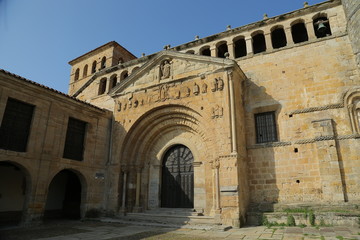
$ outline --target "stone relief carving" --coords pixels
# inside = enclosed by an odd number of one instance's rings
[[[133,105],[135,109],[137,107],[139,103],[138,100],[135,100]]]
[[[194,95],[198,95],[200,92],[199,84],[198,86],[195,82],[194,84],[193,91]]]
[[[214,92],[217,90],[217,83],[216,79],[213,79],[211,82],[211,91]]]
[[[223,116],[223,108],[218,105],[214,106],[216,107],[212,107],[212,118],[219,118]]]
[[[211,166],[213,169],[220,168],[220,162],[218,158],[214,159],[216,160],[210,162]]]
[[[202,93],[207,93],[207,85],[208,84],[204,83],[202,85]]]
[[[191,92],[190,88],[187,87],[185,90],[185,96],[188,97],[189,97]]]
[[[161,85],[158,90],[159,91],[158,100],[159,101],[164,101],[168,99],[169,99],[169,86],[166,84],[162,85]]]
[[[160,70],[161,75],[160,79],[165,79],[170,77],[171,71],[171,62],[168,60],[164,60],[160,67],[161,72]]]
[[[117,111],[120,112],[122,107],[122,105],[120,101],[118,101],[117,104]]]
[[[216,78],[212,80],[211,83],[211,91],[213,92],[218,91],[222,91],[224,88],[224,81],[220,78]]]

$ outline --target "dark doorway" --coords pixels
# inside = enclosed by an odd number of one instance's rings
[[[28,186],[24,172],[17,166],[9,162],[0,162],[0,226],[16,225],[20,223],[22,219],[24,204],[26,200],[29,186]]]
[[[69,170],[63,170],[56,175],[51,182],[49,187],[47,200],[45,210],[44,219],[58,219],[62,218],[69,219],[80,219],[81,191],[81,184],[79,179],[77,175],[73,172]]]
[[[165,155],[163,160],[162,171],[162,179],[161,202],[161,207],[170,208],[193,208],[194,196],[194,177],[193,164],[194,160],[190,149],[183,145],[175,145],[167,151]]]

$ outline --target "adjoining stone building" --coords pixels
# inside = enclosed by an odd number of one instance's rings
[[[16,207],[9,203],[5,204],[5,193],[0,199],[1,213],[13,214],[23,209],[24,220],[29,222],[61,214],[84,216],[101,212],[108,215],[120,215],[124,212],[142,212],[150,209],[169,208],[190,208],[199,214],[211,217],[216,221],[225,225],[240,226],[251,220],[254,213],[273,211],[291,206],[344,206],[350,208],[360,203],[360,82],[357,46],[357,28],[359,3],[333,0],[264,20],[200,39],[150,55],[137,58],[116,42],[107,43],[71,61],[69,96],[59,93],[4,71],[0,72],[2,130],[12,102],[31,103],[33,115],[28,128],[29,135],[26,150],[14,150],[2,144],[0,171],[9,175],[7,180],[14,182],[14,188],[23,189],[22,200]],[[77,207],[69,207],[50,198],[54,195],[67,200],[67,191],[79,193],[75,202]],[[68,190],[65,179],[71,179],[74,189]],[[23,173],[24,181],[14,176],[18,169]],[[12,198],[22,194],[6,190]],[[68,149],[72,139],[75,135],[74,147]]]

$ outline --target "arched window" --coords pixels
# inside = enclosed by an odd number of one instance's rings
[[[258,32],[260,33],[257,33],[252,36],[252,40],[253,50],[254,54],[264,52],[266,51],[266,47],[265,38],[263,32]]]
[[[349,112],[349,115],[352,129],[353,133],[359,133],[360,135],[360,88],[358,88],[346,94],[345,99],[345,103]]]
[[[96,67],[97,63],[95,60],[92,64],[92,66],[91,73],[95,73],[96,71]]]
[[[332,34],[330,24],[328,19],[326,15],[324,14],[320,14],[316,16],[315,16],[313,20],[313,25],[316,37],[318,38],[322,38],[327,36],[331,36]]]
[[[128,77],[129,76],[128,71],[125,70],[125,71],[121,73],[120,77],[120,81],[121,81]]]
[[[291,28],[292,36],[294,43],[299,43],[303,42],[308,41],[308,35],[306,27],[304,22],[302,21],[301,21],[292,25]]]
[[[103,57],[101,61],[101,69],[105,68],[106,66],[106,57]]]
[[[239,37],[241,38],[234,39],[234,43],[235,57],[236,58],[242,57],[247,55],[246,41],[245,41],[244,37]]]
[[[134,67],[132,70],[131,74],[132,74],[137,71],[140,67]]]
[[[217,57],[224,58],[225,58],[225,53],[229,52],[228,51],[228,47],[226,42],[222,42],[218,44],[217,47]]]
[[[110,89],[114,88],[116,86],[117,82],[117,75],[115,74],[111,76],[110,79]]]
[[[88,70],[88,66],[87,63],[84,67],[83,72],[83,77],[86,77],[87,75]]]
[[[74,81],[80,80],[79,79],[79,74],[80,70],[78,67],[75,72]]]
[[[208,46],[206,46],[200,49],[200,55],[207,56],[211,56],[211,54],[210,47]]]
[[[274,49],[285,47],[287,44],[286,36],[283,27],[278,26],[272,29],[271,34],[272,45]]]
[[[185,53],[191,54],[195,54],[195,51],[194,50],[190,50]]]
[[[99,86],[98,95],[104,94],[106,92],[106,88],[107,80],[106,78],[102,78],[100,81]]]

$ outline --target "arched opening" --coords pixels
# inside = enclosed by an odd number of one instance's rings
[[[0,226],[11,225],[15,225],[19,224],[22,220],[23,212],[26,208],[26,203],[30,193],[30,181],[27,177],[26,172],[16,165],[10,162],[4,161],[0,163]]]
[[[101,61],[101,69],[105,68],[106,66],[106,57],[103,57]]]
[[[300,22],[293,24],[291,27],[292,36],[294,43],[299,43],[303,42],[308,41],[308,35],[306,27],[304,22]]]
[[[313,23],[313,25],[316,37],[318,38],[322,38],[327,36],[331,36],[332,34],[330,24],[328,19],[326,15],[321,15],[314,18]]]
[[[87,63],[84,67],[83,72],[83,77],[86,77],[88,73],[87,74],[88,70],[88,66]]]
[[[74,81],[77,81],[79,78],[79,74],[80,70],[78,67],[75,72]]]
[[[281,27],[277,27],[271,31],[271,35],[272,45],[274,49],[285,47],[287,44],[287,42],[285,32],[283,28]]]
[[[266,46],[264,34],[261,32],[252,36],[252,38],[253,50],[254,54],[264,52],[266,51]]]
[[[95,60],[92,64],[92,66],[91,73],[95,73],[96,71],[96,66],[97,64]]]
[[[200,50],[200,55],[207,56],[211,56],[211,54],[210,47],[208,46],[204,47]]]
[[[194,171],[193,166],[194,158],[192,153],[189,148],[183,145],[176,145],[168,149],[163,158],[162,163],[161,197],[161,207],[168,208],[193,208],[194,204]]]
[[[195,54],[195,51],[194,50],[190,50],[185,53],[191,54]]]
[[[45,208],[44,219],[78,219],[81,217],[81,213],[80,208],[81,204],[82,186],[79,177],[73,171],[67,170],[62,170],[53,178],[49,186],[48,191],[46,204]]]
[[[234,46],[235,54],[235,58],[237,58],[242,57],[247,55],[246,41],[245,40],[242,36],[241,38],[237,39],[234,40]]]
[[[104,94],[106,90],[107,79],[105,78],[104,78],[100,80],[99,86],[98,95]]]
[[[137,71],[140,67],[134,67],[132,70],[131,74],[132,74]]]
[[[228,47],[226,42],[222,42],[224,43],[219,43],[221,44],[217,45],[217,57],[221,58],[225,58],[225,53],[229,52],[228,51]]]
[[[120,80],[121,81],[128,77],[129,76],[128,71],[125,71],[121,73]]]
[[[115,74],[111,76],[110,79],[110,87],[111,89],[115,87],[117,83],[117,75]]]

